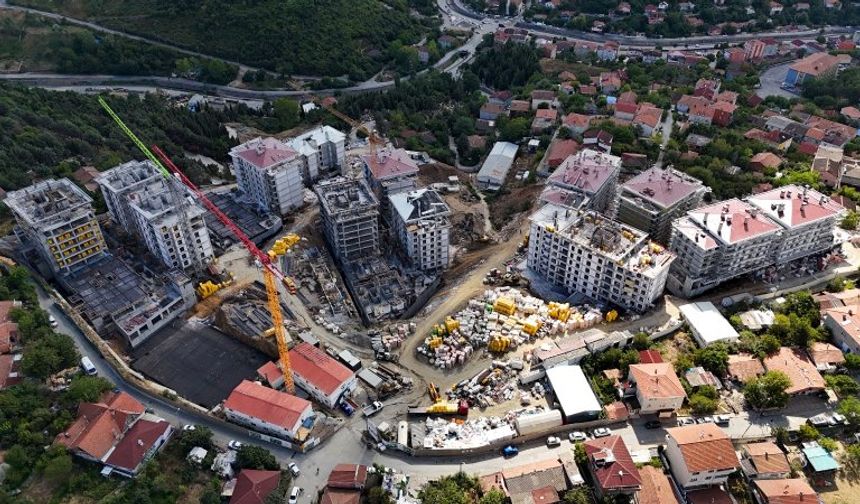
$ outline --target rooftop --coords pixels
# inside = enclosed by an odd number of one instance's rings
[[[722,428],[715,424],[709,423],[670,428],[666,429],[667,437],[673,439],[678,445],[687,468],[691,472],[704,472],[712,470],[723,470],[740,467],[732,443]]]
[[[809,442],[804,444],[802,452],[811,466],[814,472],[825,472],[838,470],[840,466],[831,453],[822,447],[816,442]]]
[[[629,367],[630,378],[636,382],[638,392],[642,397],[655,399],[685,397],[686,395],[684,388],[675,372],[672,363],[662,363],[640,364],[634,364]]]
[[[406,150],[400,149],[385,148],[377,151],[375,161],[371,158],[370,154],[362,156],[362,160],[368,165],[373,179],[379,181],[401,177],[417,176],[419,169],[417,164]]]
[[[557,387],[554,392],[565,416],[572,416],[587,412],[598,412],[602,410],[600,403],[592,390],[588,380],[579,366],[569,365],[559,365],[546,370],[546,374],[550,384],[564,384],[564,387]]]
[[[745,456],[749,458],[757,474],[764,473],[789,473],[791,469],[787,458],[785,454],[775,443],[768,441],[745,444],[743,448]]]
[[[638,470],[623,440],[620,436],[614,435],[600,438],[586,440],[583,444],[596,480],[602,490],[637,488],[640,486],[642,481]]]
[[[672,484],[662,470],[649,465],[644,465],[639,471],[641,479],[641,489],[637,496],[636,504],[680,504],[672,488]]]
[[[807,482],[804,478],[796,478],[794,479],[755,480],[754,483],[760,494],[764,497],[767,504],[816,504],[819,500],[815,491]]]
[[[590,150],[583,150],[565,159],[548,179],[547,184],[569,189],[580,190],[590,195],[598,192],[609,182],[617,177],[621,167],[621,157]]]
[[[686,303],[680,307],[680,311],[686,320],[706,345],[717,341],[726,340],[736,340],[739,336],[729,322],[719,311],[713,303],[709,302]]]
[[[839,62],[839,58],[824,52],[812,54],[796,62],[789,67],[797,72],[813,76],[817,76],[826,73],[836,67]]]
[[[406,192],[396,193],[389,196],[390,202],[405,223],[432,221],[439,219],[446,219],[451,213],[450,209],[443,199],[434,189],[422,188]]]
[[[230,394],[224,404],[224,408],[236,411],[271,424],[279,426],[291,431],[295,429],[304,411],[312,406],[307,400],[269,388],[252,381],[243,380]]]
[[[647,240],[647,234],[630,226],[606,218],[596,212],[574,210],[552,203],[548,203],[531,215],[530,220],[534,223],[569,239],[580,246],[594,250],[630,270],[647,276],[658,273],[670,265],[675,256],[662,247]]]
[[[277,489],[280,482],[280,471],[271,471],[244,469],[239,474],[236,479],[236,483],[229,504],[264,504],[268,496]]]
[[[51,179],[40,182],[20,190],[9,192],[4,202],[17,216],[29,225],[43,227],[66,224],[75,219],[93,213],[92,199],[81,189],[67,178]]]
[[[367,466],[355,464],[337,464],[329,475],[327,485],[336,488],[362,488],[365,484],[367,477]]]
[[[802,350],[793,348],[781,347],[778,353],[763,358],[764,366],[768,371],[781,371],[788,376],[792,384],[786,392],[790,394],[796,394],[825,389],[826,383],[816,367]]]
[[[125,434],[122,439],[116,446],[105,461],[105,464],[132,472],[136,472],[138,468],[145,460],[155,446],[157,440],[172,428],[168,422],[162,419],[153,422],[143,417],[135,423]]]
[[[795,185],[789,185],[751,196],[748,201],[757,207],[772,220],[777,222],[787,229],[789,229],[825,219],[836,217],[844,212],[844,208],[826,196],[812,189],[802,188]]]
[[[759,209],[747,203],[737,199],[732,199],[699,208],[688,212],[688,218],[713,237],[726,244],[732,244],[777,232],[780,228],[777,224],[761,213]]]
[[[860,304],[851,304],[853,305],[841,306],[829,309],[825,312],[825,316],[833,319],[833,321],[839,324],[844,332],[856,342],[860,343]]]
[[[326,395],[332,394],[339,386],[353,377],[353,372],[348,368],[330,356],[324,351],[303,341],[290,350],[290,365],[293,373],[302,377]]]
[[[659,209],[665,209],[670,208],[696,192],[704,188],[701,181],[672,168],[664,168],[653,167],[642,172],[622,185],[623,190],[633,194],[638,198],[650,203]]]
[[[728,366],[728,375],[737,381],[745,382],[757,376],[764,374],[765,370],[763,365],[757,357],[747,354],[729,355]]]
[[[124,163],[103,172],[94,179],[101,186],[106,188],[111,192],[118,192],[127,190],[151,179],[161,178],[163,176],[159,172],[157,167],[149,160],[139,161],[135,160]]]
[[[328,125],[323,125],[312,129],[302,134],[287,141],[287,145],[294,150],[304,155],[313,155],[320,146],[330,142],[335,143],[344,142],[346,139],[346,135],[340,131]]]
[[[344,214],[350,216],[365,211],[374,211],[379,207],[376,198],[364,179],[349,179],[338,177],[315,184],[314,188],[324,212],[330,215]]]
[[[838,348],[830,343],[822,342],[814,342],[808,350],[808,354],[818,369],[826,368],[830,365],[837,365],[845,362],[845,358],[843,352]]]
[[[54,442],[67,447],[71,450],[79,450],[96,459],[102,459],[122,437],[129,424],[144,413],[145,407],[128,394],[124,392],[115,393],[109,392],[104,395],[98,403],[80,403],[78,410],[78,417],[65,431],[58,434]]]
[[[496,142],[481,167],[478,173],[478,180],[489,179],[499,184],[503,183],[515,159],[518,149],[518,145],[508,142]]]
[[[260,169],[268,169],[293,159],[298,155],[297,151],[291,148],[283,142],[275,138],[270,137],[262,138],[258,137],[254,139],[232,148],[230,154],[234,159],[238,157],[244,160],[253,166]]]

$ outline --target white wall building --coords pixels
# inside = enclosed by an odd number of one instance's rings
[[[557,399],[566,422],[572,422],[594,420],[599,416],[603,409],[592,389],[589,381],[583,372],[580,366],[572,365],[559,365],[546,370],[547,380]]]
[[[449,219],[450,209],[438,193],[431,189],[423,188],[408,192],[400,193],[389,196],[392,215],[391,220],[392,230],[406,254],[415,266],[425,271],[437,271],[446,269],[450,262],[449,252],[451,223]]]
[[[739,334],[719,311],[712,302],[699,302],[684,304],[679,309],[690,328],[699,346],[704,347],[719,341],[730,343],[736,342],[739,338]]]
[[[625,309],[638,312],[646,310],[662,294],[674,256],[663,247],[648,241],[645,233],[602,216],[592,211],[575,211],[550,202],[531,216],[528,258],[528,267],[551,283],[585,295],[595,300],[613,303]]]
[[[105,254],[106,246],[92,206],[92,199],[68,179],[63,178],[58,180],[46,180],[17,191],[9,192],[4,202],[12,210],[18,225],[15,232],[21,240],[32,244],[54,273],[69,273],[101,259]]]
[[[482,165],[477,175],[477,182],[479,187],[484,190],[495,191],[499,190],[504,184],[510,169],[515,159],[518,149],[518,145],[508,142],[497,142],[494,146]]]
[[[226,418],[230,421],[250,428],[256,431],[280,438],[289,440],[296,439],[298,431],[304,421],[314,414],[310,401],[263,386],[258,383],[247,380],[243,380],[231,393],[223,405]]]
[[[287,141],[287,145],[301,155],[304,164],[303,173],[306,185],[318,180],[320,172],[327,172],[333,170],[340,170],[345,164],[345,153],[346,135],[331,126],[323,125],[315,128]]]
[[[722,428],[713,423],[684,426],[666,429],[666,447],[664,453],[670,465],[670,469],[678,485],[685,489],[722,484],[726,482],[729,475],[736,471],[740,465],[732,443]]]
[[[845,209],[818,192],[790,185],[750,197],[749,202],[732,199],[693,210],[673,223],[670,248],[678,257],[667,285],[674,293],[687,297],[695,296],[730,279],[816,253],[826,252],[834,246],[833,230]]]
[[[636,387],[636,397],[640,405],[639,414],[651,414],[663,412],[673,412],[681,408],[686,397],[685,391],[671,363],[645,363],[629,365],[629,382]]]
[[[148,250],[170,268],[183,269],[194,268],[210,261],[215,256],[203,215],[205,211],[200,204],[190,199],[185,189],[174,179],[156,178],[144,187],[127,195],[136,224],[137,233],[144,241]],[[184,215],[174,198],[175,193],[183,196]],[[171,192],[170,184],[176,185]]]
[[[582,196],[589,199],[589,208],[607,215],[611,215],[611,208],[615,198],[617,182],[621,167],[621,161],[620,157],[589,149],[585,149],[565,159],[547,180],[547,186],[559,188]]]
[[[335,409],[341,397],[355,389],[357,385],[357,379],[354,373],[348,368],[322,350],[303,341],[290,350],[290,366],[295,384],[304,390],[313,398],[330,409]]]
[[[279,215],[284,215],[302,206],[303,198],[305,165],[303,156],[298,152],[279,140],[271,137],[263,138],[258,137],[233,148],[230,153],[233,163],[233,169],[237,179],[238,186],[250,202],[257,205],[261,208]]]

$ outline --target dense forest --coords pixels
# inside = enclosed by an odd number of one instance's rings
[[[6,70],[19,71],[48,71],[71,74],[156,75],[167,76],[175,73],[184,77],[217,84],[225,84],[234,79],[238,71],[237,66],[206,58],[189,58],[176,51],[112,35],[100,33],[67,24],[59,24],[39,16],[0,12],[0,60]]]
[[[104,170],[127,160],[142,158],[136,148],[98,105],[96,97],[69,92],[56,92],[10,85],[0,85],[0,187],[8,191],[31,184],[34,178],[66,176],[82,165],[90,164]],[[236,120],[249,111],[243,107],[222,112],[204,110],[193,114],[183,107],[174,107],[164,98],[149,94],[142,98],[109,98],[110,105],[147,144],[155,143],[164,148],[193,179],[199,180],[206,175],[203,166],[182,156],[183,152],[206,155],[215,159],[225,159],[232,143],[221,123]]]
[[[356,80],[367,79],[392,57],[388,49],[395,42],[405,45],[416,43],[438,21],[425,17],[417,18],[409,12],[413,8],[425,15],[435,10],[430,0],[331,0],[324,2],[309,0],[82,0],[69,2],[53,0],[18,0],[11,2],[92,20],[109,27],[159,39],[191,49],[265,68],[284,74],[305,74],[335,76],[347,75]]]
[[[805,81],[802,93],[805,98],[812,100],[817,106],[824,108],[842,107],[848,105],[854,105],[860,102],[860,68],[854,67],[843,70],[838,75],[833,75]]]
[[[539,61],[540,57],[535,47],[530,44],[524,44],[508,43],[502,46],[493,46],[492,35],[488,35],[483,42],[475,59],[470,68],[481,80],[483,84],[498,90],[507,90],[517,86],[521,86],[528,82],[532,75],[540,71]]]

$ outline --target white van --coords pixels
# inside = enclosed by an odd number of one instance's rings
[[[96,375],[97,371],[95,367],[90,358],[85,356],[81,360],[81,367],[87,375]]]
[[[58,327],[58,323],[54,316],[50,315],[49,315],[48,319],[51,328],[56,328]]]

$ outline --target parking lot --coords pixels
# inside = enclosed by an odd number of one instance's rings
[[[210,409],[226,398],[235,386],[245,379],[253,379],[256,375],[256,369],[270,359],[263,354],[207,326],[180,322],[180,327],[168,326],[161,330],[141,347],[134,351],[132,367],[158,382],[174,390],[180,395]]]

